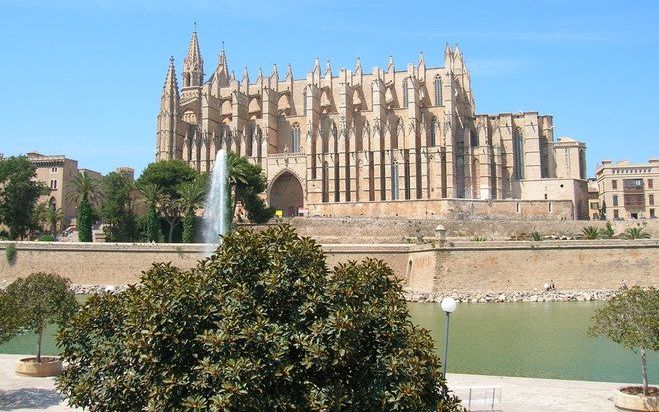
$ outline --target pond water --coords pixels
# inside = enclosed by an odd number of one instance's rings
[[[596,308],[601,306],[604,302],[553,302],[549,303],[517,303],[459,304],[456,312],[451,314],[447,371],[458,373],[617,382],[641,382],[640,355],[602,337],[591,338],[585,333]],[[444,344],[444,313],[438,303],[409,303],[410,310],[414,323],[430,330],[440,355]],[[649,352],[647,357],[649,378],[652,383],[659,383],[659,352]]]
[[[639,355],[603,338],[589,338],[586,333],[593,312],[603,302],[554,302],[550,303],[516,303],[460,304],[455,313],[451,315],[448,372],[460,373],[618,382],[640,382],[640,359]],[[441,354],[443,347],[444,314],[438,303],[410,303],[409,307],[413,322],[429,330],[436,343],[436,351]],[[36,347],[36,336],[22,335],[0,346],[0,353],[25,354],[33,353]],[[655,384],[659,382],[659,352],[648,352],[648,369],[650,381]],[[58,351],[53,339],[55,327],[49,327],[45,335],[43,353],[56,355]]]

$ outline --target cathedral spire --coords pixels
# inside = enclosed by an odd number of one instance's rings
[[[178,102],[179,98],[179,93],[174,63],[174,58],[170,56],[170,61],[163,89],[161,100],[161,110],[168,108],[170,109],[175,106]]]
[[[183,80],[183,87],[198,87],[203,85],[203,61],[200,50],[198,38],[196,30],[196,23],[190,42],[186,58],[184,59]]]
[[[293,77],[292,71],[292,67],[290,63],[289,63],[287,67],[287,70],[285,78],[287,82],[292,81]]]
[[[387,69],[388,72],[392,72],[395,71],[394,62],[393,56],[391,55],[390,55],[388,60]]]
[[[222,46],[218,61],[217,67],[213,76],[213,81],[218,83],[219,87],[224,87],[228,86],[230,81],[229,77],[229,73],[226,55],[224,47],[224,43],[222,43]]]

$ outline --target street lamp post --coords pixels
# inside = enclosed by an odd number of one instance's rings
[[[441,307],[445,314],[445,334],[444,351],[442,361],[442,373],[445,380],[446,378],[447,357],[448,353],[448,346],[449,326],[450,314],[455,311],[457,307],[457,303],[454,298],[449,297],[445,297],[441,302]]]

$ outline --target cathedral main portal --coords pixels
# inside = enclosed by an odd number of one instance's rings
[[[291,172],[285,171],[274,180],[271,184],[268,197],[270,201],[270,206],[277,210],[281,211],[284,217],[288,217],[297,216],[300,209],[304,208],[304,198],[302,186],[298,178]]]

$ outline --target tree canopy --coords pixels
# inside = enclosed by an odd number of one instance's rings
[[[44,329],[50,324],[54,323],[62,325],[74,314],[78,307],[74,293],[70,289],[70,280],[55,274],[39,272],[30,275],[26,278],[20,278],[11,283],[0,297],[0,311],[10,311],[11,315],[8,319],[3,316],[0,320],[0,330],[8,330],[14,333],[20,328],[25,329],[37,334],[38,338],[36,358],[39,363],[41,359],[41,342]]]
[[[400,284],[389,267],[374,259],[343,264],[328,270],[322,248],[309,238],[300,238],[289,226],[279,226],[259,233],[241,229],[229,233],[214,255],[189,270],[181,270],[168,263],[156,264],[142,276],[140,283],[120,293],[93,296],[56,338],[69,365],[56,384],[72,405],[93,410],[123,411],[130,410],[415,410],[442,411],[459,410],[458,400],[450,394],[440,371],[440,362],[428,332],[412,325]]]
[[[104,200],[101,206],[100,214],[103,219],[105,224],[104,231],[106,235],[106,240],[112,242],[128,242],[135,241],[137,237],[137,231],[135,214],[133,212],[133,199],[130,197],[134,187],[131,178],[124,173],[112,172],[102,179],[102,186],[104,194]]]
[[[0,160],[0,223],[5,224],[9,229],[9,235],[10,239],[23,238],[33,229],[37,228],[39,218],[36,209],[36,204],[39,197],[50,192],[43,184],[35,181],[36,175],[36,169],[25,156],[11,157]]]
[[[154,184],[160,188],[164,195],[169,195],[173,200],[179,197],[177,191],[180,184],[187,182],[192,182],[199,178],[200,173],[186,164],[185,162],[178,160],[165,160],[149,164],[136,181],[138,188],[148,184]]]
[[[659,351],[659,290],[652,287],[644,289],[639,286],[635,286],[623,291],[609,300],[602,308],[598,309],[592,319],[593,323],[589,331],[592,336],[601,335],[606,336],[614,342],[632,350],[641,350],[641,359],[645,394],[648,390],[645,350]]]

